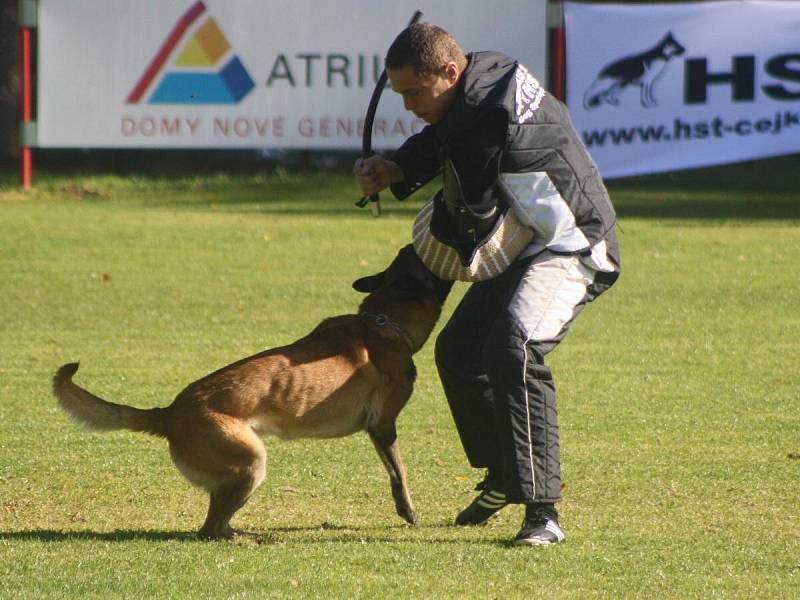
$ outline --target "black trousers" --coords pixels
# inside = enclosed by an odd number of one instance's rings
[[[514,264],[500,276],[492,280],[472,284],[436,341],[436,361],[442,383],[466,455],[473,468],[488,468],[494,477],[501,476],[505,494],[510,503],[555,502],[560,499],[561,482],[559,428],[555,386],[550,369],[544,363],[545,356],[564,338],[572,321],[587,303],[597,296],[600,288],[594,285],[595,272],[587,268],[574,256],[558,256],[547,253]]]

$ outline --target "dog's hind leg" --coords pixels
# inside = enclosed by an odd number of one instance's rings
[[[234,514],[242,507],[260,482],[246,476],[239,479],[221,485],[216,489],[210,492],[210,502],[206,520],[198,534],[202,539],[230,538],[239,533],[231,527],[229,523]]]
[[[410,524],[415,524],[417,519],[409,491],[405,466],[401,457],[396,432],[396,427],[394,422],[377,427],[368,427],[368,433],[377,451],[389,474],[392,493],[396,508],[397,514]]]
[[[209,492],[210,502],[207,517],[198,535],[203,538],[229,538],[236,534],[229,524],[231,518],[247,501],[264,479],[266,471],[266,452],[262,440],[245,421],[225,415],[211,413],[184,424],[192,436],[170,441],[170,450],[176,466],[194,484],[204,488]]]

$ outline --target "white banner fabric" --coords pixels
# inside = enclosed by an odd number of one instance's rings
[[[423,21],[438,24],[453,34],[466,51],[500,50],[522,61],[542,80],[546,80],[546,1],[540,0],[463,1],[456,6],[444,0],[378,2],[362,0],[323,2],[312,0],[85,0],[39,0],[38,145],[44,147],[233,148],[360,148],[365,111],[390,42],[407,24],[415,9],[423,10]],[[401,99],[388,88],[381,99],[373,132],[375,148],[394,148],[425,124],[403,109]]]
[[[567,101],[575,126],[606,178],[712,165],[800,152],[800,2],[780,0],[733,0],[690,3],[635,5],[565,3],[567,61]]]

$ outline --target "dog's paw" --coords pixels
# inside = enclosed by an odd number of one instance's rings
[[[417,517],[416,513],[412,507],[404,506],[397,506],[397,514],[405,520],[409,524],[414,526],[417,522]]]
[[[198,538],[205,541],[218,540],[232,540],[243,532],[236,530],[229,526],[208,526],[206,525],[198,531]]]

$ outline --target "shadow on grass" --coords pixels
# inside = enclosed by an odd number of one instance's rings
[[[357,187],[348,174],[312,170],[285,174],[265,173],[256,175],[216,174],[167,178],[148,175],[137,177],[135,183],[76,177],[39,177],[38,192],[43,198],[66,199],[81,202],[105,202],[114,198],[131,199],[146,209],[187,210],[196,212],[230,214],[309,215],[326,219],[361,218],[368,224],[372,219],[369,210],[356,208],[354,204],[359,198]],[[620,219],[642,219],[711,220],[727,222],[800,219],[800,192],[796,175],[800,168],[800,154],[776,158],[700,169],[609,180],[607,184]],[[381,203],[387,218],[412,218],[439,186],[434,180],[407,201],[399,202],[388,192],[381,193]]]
[[[751,221],[756,223],[767,220],[800,220],[800,191],[796,174],[800,169],[800,154],[770,159],[708,168],[610,180],[607,185],[620,219],[641,219],[710,220],[732,223]],[[222,212],[299,215],[304,214],[320,216],[324,218],[351,218],[363,216],[365,224],[372,220],[369,211],[352,206],[357,197],[353,186],[353,198],[343,198],[351,186],[342,175],[326,182],[315,175],[305,182],[301,178],[277,182],[274,190],[269,183],[256,186],[246,184],[244,188],[233,193],[210,189],[205,196],[181,199],[181,205],[196,210],[206,210],[212,203]],[[439,187],[434,180],[407,201],[399,202],[388,192],[381,193],[381,204],[387,217],[413,218],[423,204]],[[170,204],[166,198],[151,198],[147,203],[167,208]]]
[[[607,183],[620,218],[689,219],[734,221],[749,220],[757,221],[770,220],[800,219],[800,187],[797,183],[797,173],[800,168],[800,154],[766,160],[741,163],[716,167],[612,180]]]
[[[80,540],[116,542],[126,542],[139,540],[154,541],[187,541],[198,540],[196,532],[163,531],[155,530],[118,530],[110,532],[99,532],[87,530],[74,531],[62,530],[40,529],[38,530],[26,530],[10,532],[0,532],[0,540],[21,541],[62,542]]]
[[[721,221],[733,225],[749,222],[753,224],[764,221],[800,220],[800,194],[778,198],[742,198],[740,194],[727,199],[721,198],[672,198],[669,192],[665,192],[664,197],[645,200],[636,200],[636,193],[612,194],[619,219],[699,220]]]
[[[41,529],[6,532],[0,532],[0,541],[61,543],[74,541],[131,542],[135,541],[166,542],[172,541],[206,543],[252,543],[256,545],[311,544],[361,544],[418,542],[422,541],[434,544],[454,544],[475,543],[498,547],[513,547],[508,537],[475,539],[457,535],[453,526],[449,524],[418,525],[413,527],[401,524],[387,527],[359,527],[335,525],[326,522],[319,525],[274,527],[264,531],[244,531],[233,540],[201,540],[196,532],[152,530],[118,530],[107,532],[84,530],[71,531],[67,530]],[[438,530],[454,531],[453,537],[427,534]]]
[[[678,192],[730,192],[765,193],[798,192],[797,173],[800,168],[800,154],[796,154],[758,161],[751,161],[718,166],[615,179],[608,182],[609,186],[618,189],[640,188],[645,187],[653,189],[669,189]]]
[[[800,192],[785,192],[769,195],[762,192],[752,195],[739,191],[729,193],[699,191],[683,193],[670,188],[660,189],[646,186],[617,188],[610,185],[609,190],[619,219],[645,219],[708,220],[734,222],[739,221],[800,220]],[[179,205],[171,205],[172,209],[232,214],[302,216],[318,217],[324,219],[360,219],[366,226],[376,220],[368,210],[356,208],[349,202],[342,203],[340,199],[315,201],[299,200],[293,204],[285,201],[273,202],[256,199],[229,198],[215,201],[215,208],[209,207],[209,202],[199,201],[184,201]],[[382,219],[400,218],[412,220],[424,204],[417,200],[399,202],[391,197],[381,198]],[[148,202],[149,207],[163,209],[170,208],[168,202]]]

